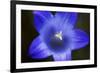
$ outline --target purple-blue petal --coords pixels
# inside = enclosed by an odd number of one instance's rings
[[[43,43],[40,37],[38,37],[34,40],[33,40],[29,48],[29,56],[34,59],[40,59],[45,58],[51,55],[51,54],[46,45],[44,44],[46,43]]]
[[[72,50],[76,50],[84,47],[89,44],[89,36],[87,35],[88,34],[83,31],[79,29],[75,29],[77,30],[74,30],[74,32],[71,38],[71,43],[70,47]]]
[[[69,48],[68,50],[62,53],[54,53],[53,56],[54,60],[57,61],[67,61],[72,59],[71,54],[71,50]]]
[[[76,23],[77,17],[77,13],[73,12],[57,12],[55,16],[56,25],[58,25],[57,28],[58,26],[62,29],[66,29],[65,30],[70,27],[71,28],[73,28]]]
[[[54,16],[48,11],[33,11],[34,22],[34,26],[38,32],[41,31],[42,27],[46,25],[46,21],[47,22]]]

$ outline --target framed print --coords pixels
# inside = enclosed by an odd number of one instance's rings
[[[52,70],[65,69],[84,68],[96,67],[97,65],[97,19],[96,21],[97,15],[97,7],[92,5],[84,5],[70,4],[50,3],[41,2],[21,1],[11,1],[11,72],[20,72],[33,71]]]

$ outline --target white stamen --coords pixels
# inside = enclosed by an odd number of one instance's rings
[[[62,32],[60,31],[59,33],[55,34],[55,37],[60,38],[58,39],[62,40]]]

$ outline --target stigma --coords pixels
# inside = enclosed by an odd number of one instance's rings
[[[60,31],[60,32],[55,34],[54,36],[59,39],[62,40],[62,31]]]

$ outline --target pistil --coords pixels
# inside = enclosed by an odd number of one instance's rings
[[[62,31],[60,31],[60,32],[55,34],[55,37],[61,40],[62,40]]]

